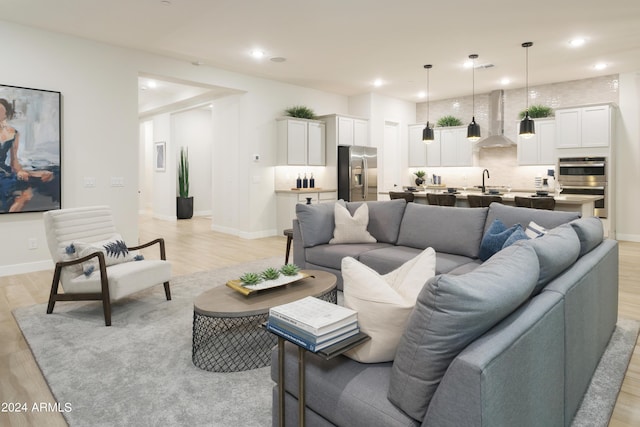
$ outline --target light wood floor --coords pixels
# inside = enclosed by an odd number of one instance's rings
[[[45,402],[56,403],[11,313],[14,308],[44,303],[48,300],[52,271],[39,272],[12,276],[0,277],[0,403],[26,403],[30,408],[35,403]],[[147,241],[155,237],[164,237],[167,244],[167,256],[172,262],[174,276],[197,272],[272,256],[284,255],[285,238],[279,236],[262,239],[246,240],[211,231],[209,218],[196,218],[174,222],[160,221],[143,216],[140,223],[140,241]],[[621,317],[640,319],[640,243],[620,242],[620,294],[619,313]],[[636,343],[635,351],[625,378],[611,421],[610,426],[640,426],[640,346]],[[30,411],[26,413],[0,413],[0,426],[66,426],[64,419],[59,413],[39,413]],[[98,322],[96,327],[103,327],[102,322]],[[108,400],[99,404],[109,405]]]

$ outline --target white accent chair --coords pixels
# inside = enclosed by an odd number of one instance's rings
[[[126,262],[108,266],[103,253],[98,251],[82,257],[68,257],[66,250],[73,242],[95,243],[107,240],[117,234],[111,209],[107,206],[73,208],[47,211],[43,216],[48,246],[55,266],[47,313],[52,313],[56,301],[102,300],[106,327],[111,325],[111,302],[147,288],[160,284],[164,284],[166,299],[171,300],[169,281],[171,276],[171,265],[166,259],[164,239],[160,238],[140,245],[128,247],[131,252],[157,244],[159,245],[159,259],[154,259]],[[89,275],[84,274],[81,265],[97,257],[99,266]],[[58,293],[59,283],[62,287],[65,293]]]

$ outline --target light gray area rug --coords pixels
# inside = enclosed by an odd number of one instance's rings
[[[166,301],[163,287],[159,286],[115,303],[112,308],[112,326],[105,328],[101,302],[57,302],[53,314],[46,315],[46,304],[16,309],[14,315],[57,401],[64,407],[64,403],[71,403],[72,411],[63,414],[70,426],[271,426],[271,391],[273,384],[268,367],[238,373],[215,373],[202,370],[192,364],[192,339],[193,299],[204,291],[250,271],[259,272],[268,267],[280,267],[284,258],[278,257],[175,278],[171,281],[172,301]]]
[[[640,322],[633,320],[619,318],[611,339],[598,365],[582,402],[572,422],[572,427],[607,426],[612,413],[640,331]]]
[[[196,368],[191,361],[193,301],[200,293],[214,286],[223,286],[227,280],[239,277],[242,273],[280,266],[283,258],[276,257],[235,266],[174,278],[172,282],[172,301],[165,301],[162,285],[113,304],[112,327],[105,327],[101,304],[97,302],[57,302],[53,315],[46,315],[46,304],[16,309],[14,315],[57,401],[64,407],[65,402],[71,404],[72,411],[63,414],[71,426],[230,426],[271,426],[271,381],[268,367],[237,373],[213,373]],[[620,320],[572,426],[606,426],[613,408],[637,338],[640,322]]]

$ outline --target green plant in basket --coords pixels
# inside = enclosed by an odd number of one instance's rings
[[[454,116],[450,115],[448,115],[441,117],[437,122],[437,126],[441,127],[458,126],[462,125],[462,121],[458,118]]]
[[[241,276],[240,279],[242,283],[242,286],[245,286],[254,285],[262,281],[262,279],[260,275],[256,273],[253,273],[249,272],[251,273],[246,273]]]
[[[281,273],[286,276],[293,276],[297,274],[300,270],[300,269],[297,265],[293,264],[287,264],[283,266],[282,266],[280,270]]]
[[[274,268],[268,268],[262,272],[261,275],[264,280],[273,280],[277,279],[280,275],[280,271]]]
[[[549,117],[553,116],[553,108],[543,105],[531,105],[528,109],[530,119],[531,118],[542,118]],[[524,110],[519,113],[519,118],[522,119],[524,118],[527,110]]]
[[[314,111],[310,108],[305,106],[299,105],[295,105],[284,110],[286,115],[291,117],[309,119],[314,119],[315,115]]]

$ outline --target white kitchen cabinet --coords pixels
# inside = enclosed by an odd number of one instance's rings
[[[282,165],[307,165],[320,166],[325,165],[325,156],[326,147],[325,126],[325,122],[294,118],[277,118],[278,148],[278,163]]]
[[[565,148],[598,147],[609,147],[611,142],[612,128],[612,109],[610,105],[597,105],[592,106],[573,108],[557,109],[555,113],[556,121],[556,147],[561,149]]]
[[[296,213],[295,209],[297,204],[307,204],[307,198],[311,198],[311,204],[335,202],[337,199],[337,191],[300,191],[295,190],[290,192],[286,191],[276,193],[277,208],[277,231],[280,235],[284,229],[292,228],[292,222],[296,217]]]
[[[556,124],[554,119],[534,119],[535,123],[535,135],[528,139],[518,137],[517,144],[517,156],[519,165],[548,165],[555,164],[557,156],[555,151],[556,147],[555,141],[556,135]],[[519,121],[516,125],[519,130]]]
[[[467,127],[453,127],[440,129],[440,154],[441,166],[473,166],[473,143],[466,138],[467,134]]]
[[[422,140],[422,136],[424,125],[409,125],[408,132],[409,137],[408,142],[408,167],[425,167],[427,164],[427,145]]]
[[[319,117],[318,119],[323,121],[326,125],[326,130],[327,146],[348,145],[369,146],[368,126],[369,126],[368,120],[349,116],[333,114]]]
[[[441,130],[434,130],[434,140],[428,144],[426,144],[427,167],[436,167],[441,166]]]

